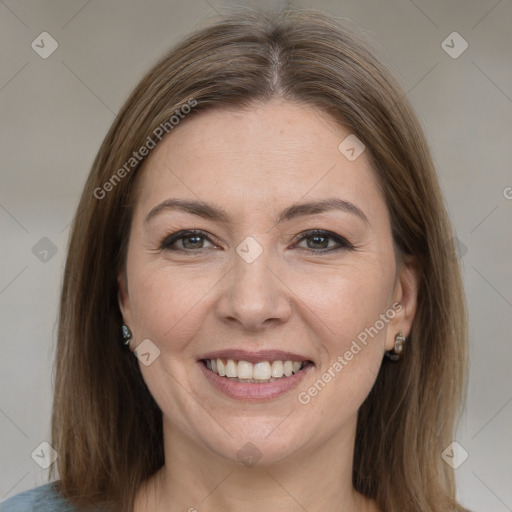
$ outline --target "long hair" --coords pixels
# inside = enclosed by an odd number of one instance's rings
[[[280,11],[235,13],[199,29],[176,46],[147,73],[124,104],[104,140],[91,169],[72,224],[60,302],[51,442],[58,452],[59,489],[64,496],[80,507],[111,503],[113,510],[131,510],[138,486],[164,464],[162,414],[143,381],[136,358],[121,346],[117,275],[124,267],[136,188],[135,178],[144,161],[137,152],[150,139],[157,144],[159,131],[180,130],[170,120],[178,115],[181,123],[203,111],[218,107],[238,108],[279,98],[314,106],[351,131],[365,144],[371,165],[384,194],[390,216],[396,254],[415,256],[420,270],[417,311],[402,359],[398,362],[384,361],[374,386],[359,411],[353,469],[353,486],[361,493],[376,500],[382,510],[409,510],[428,512],[463,510],[456,502],[453,469],[442,461],[441,452],[450,444],[464,397],[467,360],[467,323],[463,287],[450,224],[425,136],[402,88],[361,37],[343,27],[336,19],[313,10],[288,9]]]

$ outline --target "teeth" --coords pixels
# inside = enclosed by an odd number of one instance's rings
[[[285,361],[284,365],[283,366],[284,371],[284,375],[288,377],[292,375],[293,371],[293,365],[292,361]]]
[[[219,359],[207,359],[205,363],[208,369],[219,375],[239,380],[244,382],[261,381],[272,381],[284,376],[289,377],[298,372],[305,365],[306,361],[302,362],[289,360],[285,361],[264,361],[253,363],[244,360],[236,361],[232,359],[225,360]]]
[[[237,372],[237,366],[233,360],[229,359],[227,362],[225,372],[226,370],[226,377],[238,377]]]
[[[249,362],[243,361],[239,361],[237,367],[237,375],[233,376],[242,379],[252,379],[253,377],[253,365]],[[229,360],[228,363],[229,365]]]
[[[276,378],[280,378],[284,375],[283,362],[281,361],[273,361],[271,369],[271,373],[272,377]]]
[[[258,362],[253,365],[253,374],[252,378],[259,380],[267,380],[271,378],[271,367],[269,362],[265,361],[266,362]]]

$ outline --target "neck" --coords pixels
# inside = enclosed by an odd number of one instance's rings
[[[356,492],[352,485],[352,461],[355,436],[355,418],[353,424],[319,445],[304,448],[276,464],[246,466],[238,461],[229,460],[196,443],[164,421],[164,444],[166,464],[142,486],[137,495],[134,508],[134,512],[185,511],[194,512],[233,511],[255,512],[265,509],[274,509],[283,512],[307,511],[312,512],[322,511],[359,512],[367,511],[378,512],[375,503]]]

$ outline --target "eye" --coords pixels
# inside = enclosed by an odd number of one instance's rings
[[[205,249],[205,240],[215,248],[219,248],[210,239],[209,235],[205,232],[200,230],[183,230],[172,234],[163,239],[159,247],[160,250],[191,252],[199,252]],[[324,253],[331,252],[343,249],[353,249],[353,246],[344,238],[334,233],[323,230],[309,230],[297,236],[296,239],[299,243],[306,239],[307,245],[306,251],[317,253]],[[334,247],[329,242],[334,241]]]
[[[296,239],[300,242],[306,239],[308,248],[312,253],[323,253],[336,251],[342,249],[353,249],[353,246],[344,238],[334,233],[323,230],[311,230],[300,234]],[[333,247],[329,245],[329,241],[333,241],[338,245]]]
[[[204,248],[204,241],[209,239],[208,235],[204,232],[200,230],[187,230],[185,231],[180,231],[167,236],[161,243],[159,248],[162,250],[191,252],[190,251],[198,252]],[[176,245],[178,247],[172,247]]]

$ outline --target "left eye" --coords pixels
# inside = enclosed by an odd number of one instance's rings
[[[341,249],[350,249],[352,247],[348,241],[342,237],[333,233],[321,230],[315,230],[303,233],[298,238],[300,243],[304,240],[308,241],[307,248],[316,253],[323,253]],[[335,241],[337,245],[329,247],[329,243],[331,240]]]

